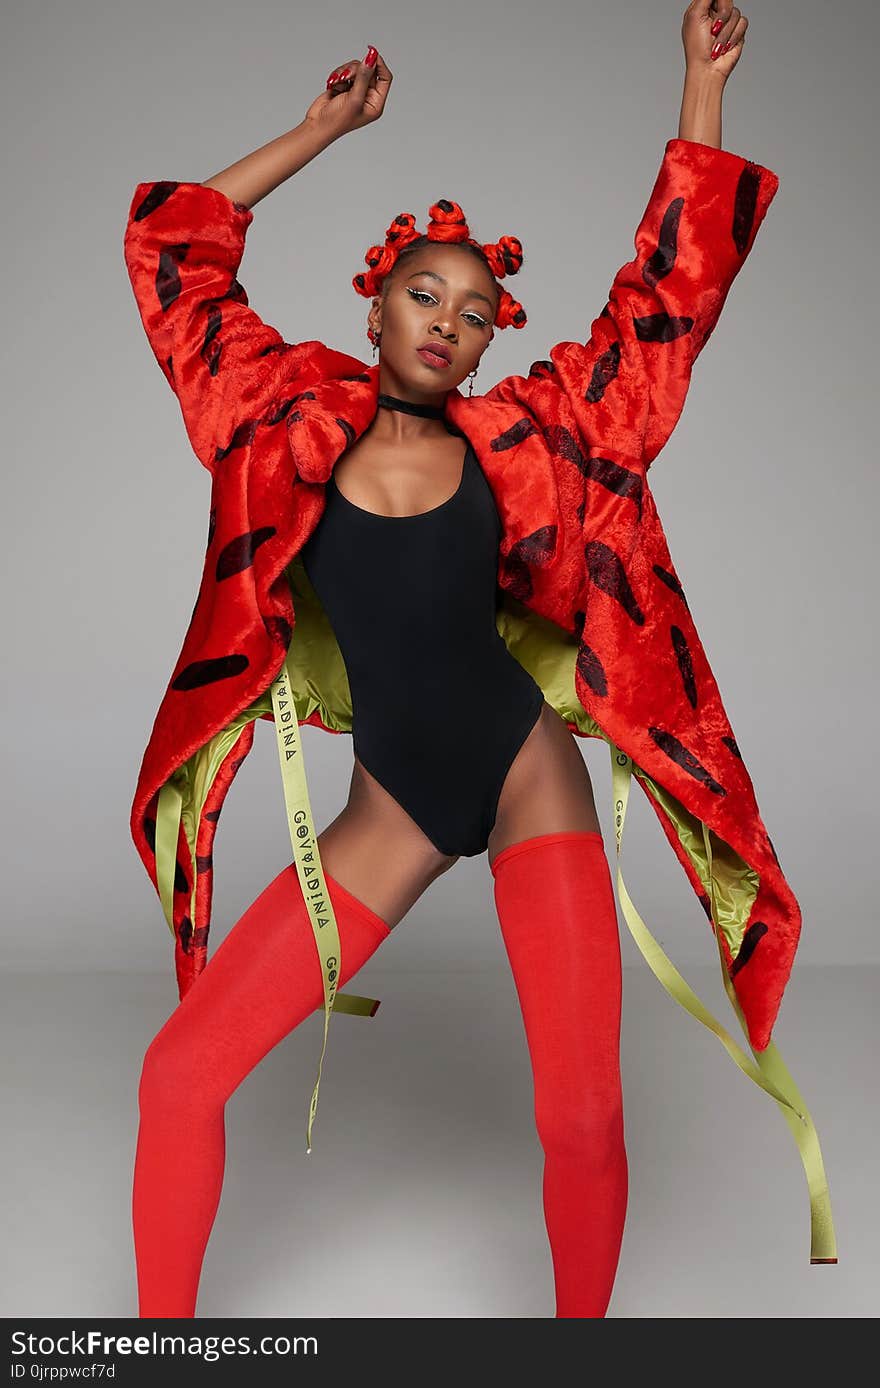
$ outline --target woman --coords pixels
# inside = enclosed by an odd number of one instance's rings
[[[713,853],[723,859],[734,928],[716,931],[723,965],[736,980],[759,1067],[795,948],[800,917],[763,826],[644,483],[647,467],[676,422],[692,367],[776,189],[775,174],[720,150],[721,92],[740,55],[748,22],[736,7],[691,3],[682,26],[687,68],[680,123],[649,210],[655,253],[634,285],[625,266],[586,347],[571,342],[482,398],[459,395],[499,327],[524,325],[524,310],[498,282],[522,264],[518,238],[480,246],[455,202],[436,202],[425,238],[409,213],[396,218],[353,286],[371,300],[367,333],[381,352],[377,370],[313,341],[292,346],[253,313],[236,275],[252,206],[333,141],[382,115],[393,76],[374,48],[334,72],[298,127],[202,184],[139,184],[126,231],[126,262],[152,349],[181,404],[191,444],[214,478],[205,573],[179,662],[144,755],[131,829],[173,931],[181,999],[143,1058],[133,1212],[141,1316],[191,1316],[224,1175],[224,1103],[256,1063],[320,1004],[340,1010],[375,1012],[376,1002],[339,992],[435,879],[462,857],[488,852],[498,918],[521,1004],[534,1079],[536,1124],[545,1155],[543,1197],[559,1317],[604,1317],[619,1260],[628,1190],[619,1059],[621,964],[613,890],[588,773],[571,733],[606,737],[619,766],[632,766],[615,742],[638,749],[638,774],[711,919],[717,922]],[[257,717],[275,720],[295,859],[260,894],[207,962],[213,836],[223,799],[250,746]],[[616,631],[602,601],[638,629],[641,642],[670,623],[639,607],[612,519],[601,516],[610,496],[645,554],[649,535],[666,600],[678,603],[672,633],[682,683],[675,707],[725,729],[728,785],[722,786],[679,739],[635,705],[652,681],[632,679],[631,634]],[[354,733],[354,767],[347,806],[320,835],[313,831],[298,736],[300,723]],[[690,235],[732,206],[731,245],[700,269],[700,313],[691,319],[675,307],[675,229]],[[753,1079],[795,1109],[776,1060],[775,1086],[735,1055]],[[662,220],[654,215],[675,177],[695,196],[670,197]],[[630,323],[620,308],[640,294],[641,316]],[[623,653],[631,665],[624,687],[612,662]],[[706,858],[686,830],[703,829]],[[586,614],[586,582],[601,595]],[[776,952],[758,948],[769,930]],[[565,671],[572,698],[558,692]],[[717,179],[715,201],[701,195]]]

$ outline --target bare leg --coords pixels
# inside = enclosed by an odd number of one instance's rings
[[[392,927],[404,916],[428,885],[457,861],[458,857],[441,853],[397,802],[355,757],[348,802],[343,810],[319,836],[318,842],[324,866]]]
[[[490,866],[505,847],[538,834],[569,830],[596,832],[600,829],[589,772],[574,737],[559,714],[546,701],[540,716],[520,749],[507,775],[499,802],[496,820],[488,845]]]

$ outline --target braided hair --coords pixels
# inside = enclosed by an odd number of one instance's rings
[[[474,255],[497,280],[519,271],[523,262],[522,245],[517,237],[503,235],[497,243],[480,244],[471,235],[460,204],[442,198],[430,207],[427,233],[418,233],[413,213],[401,213],[394,218],[386,233],[384,245],[370,246],[364,258],[369,270],[354,275],[352,283],[357,293],[369,299],[382,291],[392,271],[401,259],[434,242],[460,245]],[[522,306],[505,288],[498,286],[500,290],[494,325],[500,329],[510,326],[521,329],[528,322]],[[371,341],[377,340],[371,327],[366,330]]]

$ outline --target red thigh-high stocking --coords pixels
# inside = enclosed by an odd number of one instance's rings
[[[263,890],[227,935],[194,984],[150,1044],[145,1055],[139,1089],[140,1122],[135,1161],[132,1206],[140,1317],[193,1317],[204,1254],[219,1203],[225,1167],[224,1104],[243,1079],[276,1044],[324,1002],[321,968],[312,925],[292,863]],[[340,990],[390,934],[390,926],[324,870],[338,925],[341,951]]]
[[[621,954],[612,883],[601,833],[571,831],[545,834],[509,845],[492,862],[495,904],[522,1011],[533,1073],[536,1129],[544,1152],[543,1206],[554,1271],[557,1317],[604,1318],[619,1261],[628,1196],[628,1169],[625,1149],[619,1053],[622,989]]]

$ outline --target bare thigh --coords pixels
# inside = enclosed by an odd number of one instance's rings
[[[374,911],[391,927],[397,924],[430,884],[457,861],[459,857],[441,853],[408,814],[374,777],[369,774],[355,755],[347,805],[318,837],[319,852],[326,871]]]
[[[502,849],[514,843],[543,834],[567,831],[600,832],[590,776],[574,736],[561,716],[545,701],[539,718],[520,749],[506,776],[499,802],[495,825],[489,837],[488,850],[490,866]]]

